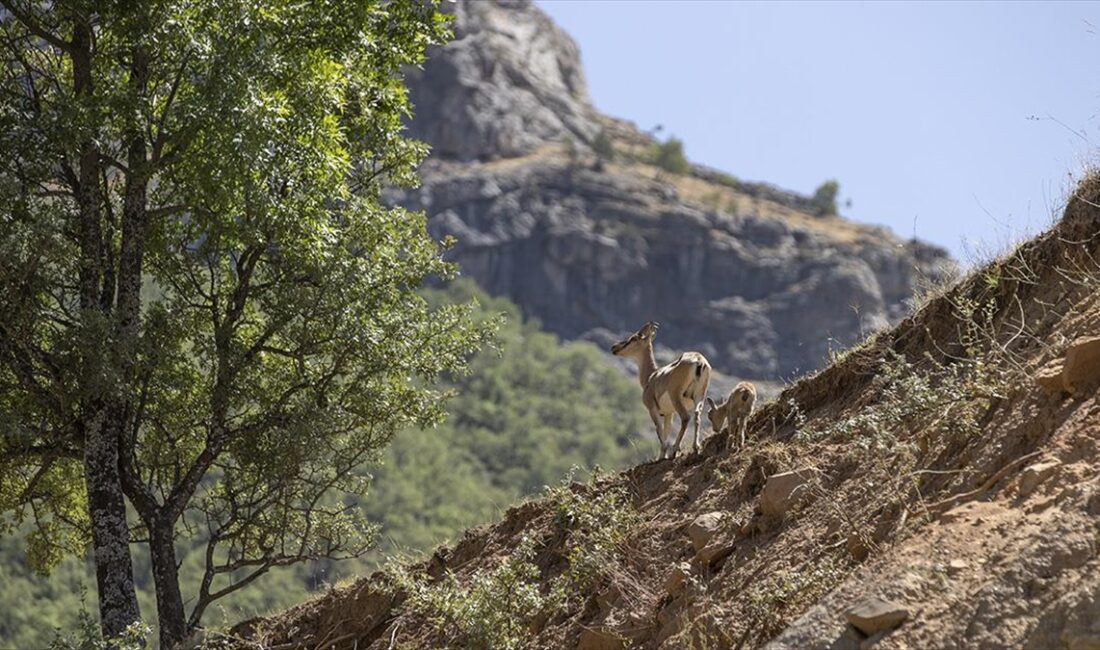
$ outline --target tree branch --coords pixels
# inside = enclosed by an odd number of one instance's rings
[[[32,33],[59,49],[66,52],[71,52],[73,47],[71,43],[54,34],[48,30],[39,22],[28,13],[19,8],[10,0],[0,0],[0,5],[2,5],[22,24]]]

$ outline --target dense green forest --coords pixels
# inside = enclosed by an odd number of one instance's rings
[[[383,461],[364,466],[361,471],[373,477],[360,505],[369,520],[381,526],[373,552],[358,560],[307,564],[272,572],[252,585],[217,603],[206,622],[208,626],[228,625],[252,615],[276,610],[307,598],[310,593],[370,571],[391,553],[422,553],[467,527],[489,520],[522,497],[538,493],[544,485],[558,482],[573,466],[618,468],[641,460],[647,447],[637,433],[646,430],[636,384],[609,364],[602,354],[586,343],[563,343],[541,330],[537,322],[524,322],[514,304],[485,296],[471,283],[458,281],[445,290],[429,291],[429,300],[437,304],[478,298],[481,319],[504,313],[497,350],[485,349],[475,358],[467,375],[447,379],[455,394],[447,404],[448,419],[436,429],[401,431],[385,452]],[[69,558],[45,578],[32,574],[25,560],[22,539],[4,536],[0,541],[0,647],[43,647],[54,638],[58,627],[71,632],[78,624],[82,592],[86,592],[88,612],[95,613],[95,584],[90,565]],[[180,531],[181,580],[188,590],[202,575],[204,539]],[[135,569],[144,618],[152,621],[155,611],[148,555],[136,546]]]

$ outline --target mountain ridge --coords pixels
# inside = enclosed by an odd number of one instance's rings
[[[686,174],[671,173],[654,164],[653,151],[662,143],[628,122],[600,114],[589,102],[577,45],[531,2],[494,0],[453,4],[455,40],[434,50],[423,69],[410,72],[409,89],[417,112],[409,131],[433,147],[418,189],[390,191],[386,200],[427,212],[432,234],[456,240],[450,257],[487,292],[508,297],[558,336],[601,343],[652,319],[665,323],[665,344],[674,349],[699,349],[725,375],[780,381],[817,368],[834,352],[899,319],[922,285],[937,285],[952,273],[950,259],[942,249],[922,242],[901,240],[884,228],[860,224],[822,212],[813,199],[763,183],[748,183],[704,166],[688,164]],[[594,143],[605,138],[612,152],[595,153]]]

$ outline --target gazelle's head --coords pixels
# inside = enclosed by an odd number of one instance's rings
[[[636,332],[625,339],[615,344],[611,347],[611,353],[617,356],[633,357],[645,350],[647,345],[651,345],[658,328],[658,323],[653,321],[649,321]]]
[[[721,432],[727,420],[729,409],[729,400],[721,404],[717,404],[711,397],[706,398],[707,409],[707,415],[711,423],[713,432]]]

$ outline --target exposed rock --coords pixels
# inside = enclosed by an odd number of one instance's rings
[[[658,342],[675,349],[699,349],[719,371],[743,377],[774,378],[819,367],[830,350],[847,344],[901,316],[920,276],[938,277],[944,254],[915,243],[902,244],[883,232],[841,223],[824,228],[749,211],[729,215],[666,196],[663,183],[639,176],[572,168],[563,161],[535,156],[513,164],[457,165],[437,160],[425,165],[421,189],[390,193],[389,200],[429,213],[429,228],[435,236],[456,238],[449,257],[491,294],[507,296],[548,329],[566,338],[583,338],[590,330],[633,331],[644,321],[657,318],[664,325]],[[845,232],[840,242],[833,231]]]
[[[1040,484],[1048,479],[1056,470],[1061,463],[1059,460],[1049,460],[1027,466],[1022,472],[1018,488],[1019,495],[1025,497],[1030,495]]]
[[[709,566],[715,562],[728,556],[736,549],[733,543],[715,540],[697,552],[696,557],[703,566]]]
[[[1042,368],[1035,376],[1036,384],[1045,390],[1054,393],[1058,393],[1065,390],[1062,377],[1063,367],[1061,361]]]
[[[591,106],[576,44],[529,0],[482,0],[441,5],[444,11],[453,11],[454,40],[429,52],[429,59],[423,70],[410,69],[407,73],[410,96],[416,111],[410,134],[431,144],[434,155],[467,161],[528,154],[543,143],[570,137],[582,143],[590,141],[598,131],[598,115]]]
[[[682,595],[664,606],[658,613],[657,619],[660,627],[655,640],[660,644],[679,633],[683,628],[686,616],[685,615],[691,607],[686,595]]]
[[[846,539],[846,547],[852,557],[858,561],[863,561],[869,554],[870,550],[862,537],[854,532],[851,532]]]
[[[815,471],[808,468],[799,470],[777,474],[769,476],[760,495],[759,503],[761,511],[768,516],[781,517],[801,499],[807,496],[807,487],[814,475]]]
[[[721,528],[726,515],[722,512],[711,512],[698,517],[688,526],[687,533],[691,540],[695,551],[698,552],[705,548]]]
[[[1067,350],[1062,375],[1063,384],[1068,392],[1075,393],[1081,388],[1100,380],[1100,336],[1095,337],[1081,338],[1074,341]]]
[[[685,588],[691,578],[692,573],[692,569],[690,564],[686,562],[680,562],[674,565],[667,578],[664,585],[666,593],[674,597],[680,594]]]
[[[1068,347],[1061,363],[1054,362],[1041,370],[1036,377],[1036,383],[1050,392],[1066,392],[1075,395],[1079,389],[1100,381],[1100,336],[1078,338]]]
[[[956,558],[949,561],[947,567],[948,576],[953,577],[957,576],[969,568],[969,563],[964,560]]]
[[[626,642],[616,631],[602,627],[585,627],[580,636],[577,647],[578,650],[618,650],[626,646]]]
[[[868,636],[872,636],[880,632],[895,628],[909,618],[909,611],[899,604],[875,597],[864,600],[849,609],[846,613],[846,618],[849,623],[861,632]]]

